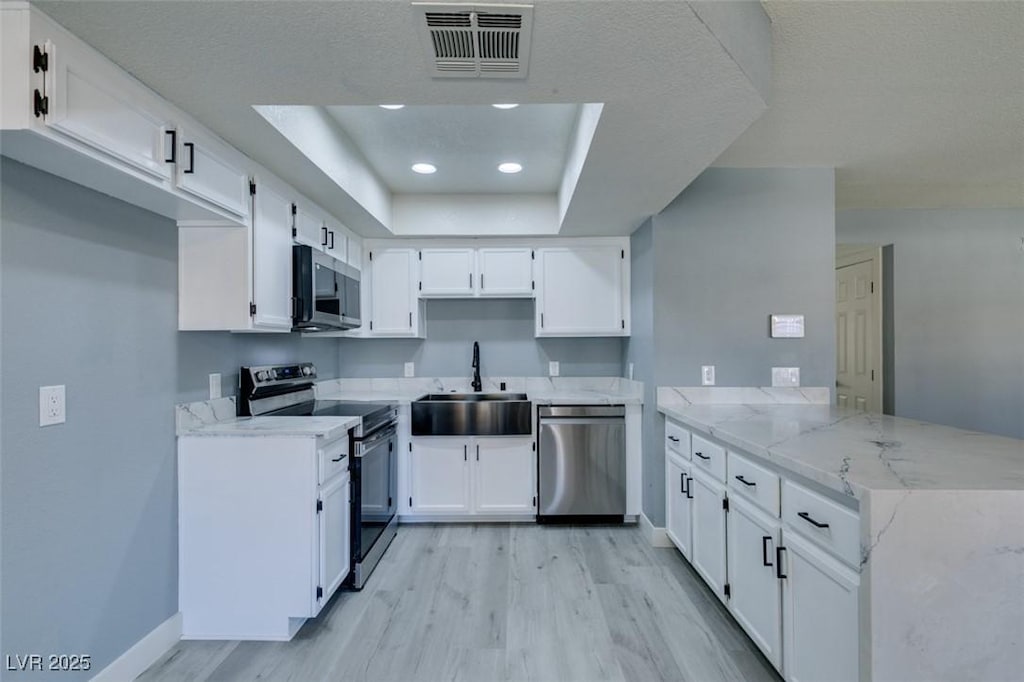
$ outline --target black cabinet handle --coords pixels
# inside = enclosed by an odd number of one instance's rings
[[[756,482],[752,482],[747,480],[741,475],[735,475],[735,479],[747,486],[750,487],[756,486]]]
[[[468,445],[464,444],[464,461],[468,461]]]
[[[177,139],[176,130],[173,129],[165,131],[165,135],[170,135],[170,158],[165,158],[165,163],[177,163]]]
[[[711,458],[710,456],[706,456],[701,452],[695,452],[694,455],[704,460],[710,460]]]
[[[685,494],[686,493],[685,482],[685,475],[684,473],[680,473],[680,490],[681,494]]]
[[[765,567],[769,567],[773,566],[769,558],[768,553],[768,545],[772,538],[771,536],[763,536],[762,541],[762,548],[763,564]]]
[[[473,287],[473,275],[471,272],[469,275],[469,288],[472,289]]]
[[[669,440],[677,443],[679,442],[679,438],[674,436],[668,436],[668,438]]]
[[[687,477],[687,484],[686,495],[688,499],[693,499],[692,490],[692,485],[693,477]]]
[[[187,148],[189,153],[189,166],[182,173],[189,174],[193,174],[195,171],[195,160],[194,143],[186,142],[182,145]]]
[[[335,236],[335,232],[333,230],[328,233],[330,237],[330,243],[328,248],[332,250],[335,248],[335,244],[334,240]]]
[[[339,462],[346,457],[345,456],[344,453],[337,458],[334,458],[330,460],[333,462]]]
[[[786,551],[786,549],[783,545],[776,548],[776,577],[779,579],[787,579],[788,575],[782,572],[782,552]]]
[[[476,447],[476,461],[479,461],[480,457],[480,451],[479,444],[477,444]]]
[[[484,288],[484,275],[485,274],[481,273],[480,278],[480,289],[483,290]]]
[[[819,522],[810,517],[810,515],[806,512],[799,512],[798,516],[803,519],[817,528],[828,528],[830,524]]]
[[[320,229],[322,229],[322,242],[321,246],[327,246],[328,242],[328,229],[325,225]]]

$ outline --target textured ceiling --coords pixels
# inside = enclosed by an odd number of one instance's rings
[[[715,163],[722,166],[836,166],[836,204],[841,207],[1024,206],[1024,2],[775,2],[763,3],[773,22],[773,84],[768,110]]]
[[[535,0],[529,77],[525,80],[431,79],[411,6],[406,0],[343,0],[335,2],[149,2],[136,0],[120,2],[38,2],[40,8],[155,90],[190,113],[240,149],[288,180],[363,235],[387,234],[379,221],[270,126],[252,105],[360,105],[400,102],[410,105],[445,104],[604,102],[605,106],[562,224],[563,234],[627,234],[647,216],[660,211],[728,146],[765,108],[761,94],[740,66],[747,52],[731,52],[688,2],[651,0]],[[767,21],[758,6],[748,4],[737,19],[768,43]],[[726,27],[733,17],[718,11],[709,24]]]
[[[350,137],[382,180],[393,192],[470,194],[477,193],[556,193],[560,184],[579,106],[574,104],[533,104],[502,111],[491,106],[409,106],[392,112],[376,106],[331,106],[326,109]],[[414,162],[430,162],[439,169],[433,175],[421,175],[410,171]],[[522,173],[509,174],[499,172],[496,165],[507,160],[523,165]]]

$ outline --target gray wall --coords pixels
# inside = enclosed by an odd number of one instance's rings
[[[1024,215],[1024,208],[1008,209],[920,210],[845,210],[837,213],[837,242],[852,244],[892,244],[895,414],[903,416],[1024,439]]]
[[[436,299],[427,301],[425,339],[342,339],[340,346],[340,375],[347,377],[403,377],[405,362],[414,361],[416,376],[471,376],[472,343],[479,340],[481,353],[481,373],[486,376],[548,376],[548,361],[559,361],[561,376],[622,376],[622,343],[621,338],[534,339],[534,301],[525,299],[457,300]]]
[[[802,386],[835,386],[834,291],[834,172],[830,169],[746,169],[708,168],[675,201],[653,219],[651,251],[653,255],[653,375],[655,386],[700,385],[700,365],[716,365],[716,386],[770,386],[772,366],[799,366]],[[653,430],[645,432],[644,511],[656,526],[664,523],[662,419],[654,416]],[[805,315],[806,335],[803,339],[770,339],[767,329],[770,313],[797,313]],[[646,241],[641,229],[634,248]]]
[[[89,673],[26,673],[21,679],[87,679],[177,611],[177,531],[173,404],[207,397],[207,372],[223,372],[226,394],[233,394],[239,365],[313,357],[329,377],[337,372],[337,343],[331,340],[308,340],[295,335],[241,335],[177,332],[176,230],[174,222],[4,158],[0,170],[2,245],[0,256],[0,399],[2,403],[0,439],[0,545],[0,627],[1,653],[91,653],[94,669]],[[67,424],[43,428],[38,427],[38,387],[52,384],[67,385]]]

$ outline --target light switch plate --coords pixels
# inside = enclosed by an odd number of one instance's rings
[[[218,399],[222,397],[221,386],[221,373],[209,373],[209,399],[212,400]]]
[[[66,419],[65,385],[60,385],[54,386],[42,386],[39,390],[39,426],[46,426],[65,423]]]
[[[715,366],[701,366],[701,386],[711,386],[715,385]]]
[[[404,377],[415,377],[414,370],[414,362],[405,362],[404,365]]]
[[[549,361],[549,376],[556,377],[560,375],[560,366],[558,361]]]
[[[772,367],[772,387],[800,387],[800,371],[799,367]]]

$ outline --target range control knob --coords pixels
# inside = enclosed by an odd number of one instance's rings
[[[258,371],[255,377],[258,382],[261,381],[265,381],[268,379],[268,375],[266,371]]]
[[[308,376],[312,374],[312,368],[309,366],[303,366],[302,369],[302,374],[306,376]]]
[[[277,379],[277,373],[276,369],[271,369],[269,372],[271,380],[272,379]]]

